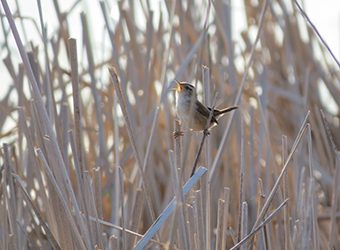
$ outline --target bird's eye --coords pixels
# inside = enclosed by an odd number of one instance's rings
[[[192,89],[188,86],[185,86],[186,91],[187,90],[191,90]]]

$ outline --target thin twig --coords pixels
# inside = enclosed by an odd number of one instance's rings
[[[308,24],[312,27],[313,31],[317,34],[318,37],[326,48],[327,50],[330,54],[333,59],[336,63],[339,68],[340,68],[340,63],[337,59],[332,51],[326,42],[321,35],[316,27],[305,12],[297,1],[298,0],[294,0],[295,3],[301,13],[306,20],[307,20]]]
[[[104,226],[116,229],[121,231],[125,230],[125,232],[131,235],[141,238],[143,237],[143,235],[135,232],[133,231],[122,227],[109,222],[92,216],[89,216],[89,219],[94,222],[97,222]],[[157,244],[161,245],[164,244],[156,240],[152,239],[150,241]]]
[[[196,156],[193,166],[192,171],[190,177],[192,177],[195,172],[196,168],[198,164],[199,158],[201,154],[204,143],[206,138],[209,134],[208,128],[207,130],[206,128],[203,132],[203,136],[200,144],[199,149]]]

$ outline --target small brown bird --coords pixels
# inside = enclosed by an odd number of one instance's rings
[[[221,110],[215,109],[211,112],[211,108],[204,105],[197,99],[197,95],[196,90],[194,86],[188,83],[184,82],[177,82],[176,93],[176,106],[177,114],[182,123],[183,123],[190,129],[194,131],[202,131],[206,129],[210,129],[218,124],[218,119],[226,113],[239,108],[236,106],[232,106]],[[191,106],[191,101],[193,102],[192,106],[193,110],[190,110]],[[208,124],[208,120],[211,115],[211,117]]]

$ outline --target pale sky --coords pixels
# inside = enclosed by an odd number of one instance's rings
[[[307,14],[319,31],[337,58],[339,61],[340,55],[340,0],[325,0],[321,1],[317,0],[306,0],[305,2]]]
[[[317,0],[305,0],[304,2],[305,10],[310,18],[326,41],[336,57],[340,60],[340,0],[325,0],[321,1]],[[84,10],[87,14],[90,29],[92,33],[101,30],[96,28],[103,22],[98,0],[84,0],[80,4],[78,10]],[[41,1],[43,8],[44,21],[47,23],[48,31],[53,31],[57,24],[56,16],[52,6],[52,1]],[[36,17],[36,20],[39,26],[37,3],[36,0],[19,1],[21,8],[21,14],[24,16]],[[71,36],[78,39],[81,39],[80,19],[79,15],[74,15],[73,25],[71,27]],[[233,10],[233,14],[237,19],[240,13],[244,14],[243,7],[243,1],[237,0],[229,0],[232,2]],[[59,0],[60,6],[62,11],[69,9],[75,1],[65,0]],[[26,25],[26,28],[29,39],[36,38],[36,31],[31,25]],[[157,8],[162,0],[150,0],[152,8],[157,12]],[[95,40],[98,40],[101,44],[102,33],[93,36]],[[9,4],[15,1],[13,0],[8,0]],[[117,13],[112,13],[115,17]],[[37,42],[42,42],[39,38]],[[29,31],[31,27],[33,32]],[[259,0],[257,1],[261,2],[264,0]],[[3,39],[0,36],[0,41]],[[111,1],[112,3],[116,1]]]

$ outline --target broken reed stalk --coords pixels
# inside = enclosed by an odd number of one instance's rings
[[[139,169],[140,174],[147,204],[148,208],[148,210],[152,219],[152,221],[155,221],[156,217],[155,218],[155,213],[152,206],[149,190],[147,183],[147,180],[145,174],[143,170],[143,164],[139,153],[137,148],[133,131],[128,113],[126,108],[125,99],[124,95],[122,91],[120,82],[115,68],[110,66],[109,70],[111,78],[114,84],[115,84],[117,96],[120,102],[120,104],[126,123],[128,131],[128,135],[135,155],[137,162],[137,166]]]
[[[336,223],[336,213],[338,204],[339,196],[339,192],[337,187],[340,181],[340,152],[338,151],[336,152],[335,167],[335,171],[333,185],[331,212],[331,221],[329,231],[329,249],[335,249],[337,244],[337,237],[337,233],[338,229]]]
[[[223,222],[224,211],[225,201],[221,199],[219,199],[218,202],[217,216],[216,229],[216,239],[215,250],[217,250],[221,249],[222,243],[222,239],[223,239],[222,235],[223,231],[223,227],[224,221]]]
[[[288,201],[288,199],[287,199],[279,205],[271,214],[267,217],[253,230],[245,237],[239,242],[233,246],[230,250],[234,250],[238,249],[252,237],[255,236],[253,235],[265,226],[265,225],[269,223],[272,218],[280,211],[283,206],[285,206]]]
[[[175,155],[173,151],[169,151],[169,156],[171,168],[173,173],[172,174],[172,181],[174,186],[174,190],[176,202],[176,207],[175,211],[179,218],[180,223],[179,227],[181,246],[186,249],[189,249],[188,232],[188,230],[186,226],[185,211],[185,201],[181,188],[181,184],[180,179],[178,175],[178,171],[180,171],[177,164],[182,161],[180,159],[180,154],[178,145],[180,140],[180,138],[176,138],[175,141],[175,145],[178,144],[175,147]],[[177,231],[175,224],[173,230]]]
[[[335,168],[334,177],[332,185],[331,211],[331,215],[330,216],[331,220],[329,228],[329,240],[328,245],[329,249],[332,249],[336,244],[336,233],[337,229],[336,222],[336,215],[338,200],[339,189],[337,187],[338,182],[339,184],[340,176],[340,152],[336,146],[331,132],[323,110],[321,109],[320,111],[322,119],[323,124],[325,128],[328,139],[330,143],[335,154]]]
[[[60,177],[59,181],[61,182],[60,185],[63,183],[71,198],[73,205],[77,208],[77,201],[76,201],[69,177],[66,173],[65,167],[59,147],[57,141],[56,136],[53,130],[53,125],[52,125],[44,105],[40,91],[30,63],[28,57],[26,53],[17,29],[12,15],[6,0],[2,0],[2,4],[5,11],[6,15],[8,21],[16,43],[20,53],[21,58],[24,64],[25,70],[32,88],[32,94],[34,98],[34,102],[37,113],[37,118],[41,125],[42,133],[47,134],[53,145],[52,145],[50,153],[50,157],[54,156],[56,161],[61,165]],[[74,223],[72,227],[74,231],[75,237],[77,244],[81,249],[85,249],[84,242],[80,236],[78,229],[75,226],[75,222],[71,220],[70,223]],[[69,207],[64,210],[68,211]],[[42,153],[39,157],[43,157]],[[62,198],[66,197],[61,196]]]
[[[327,108],[318,85],[325,85],[339,108],[336,68],[326,59],[323,39],[319,39],[316,28],[308,21],[301,23],[297,5],[292,9],[282,0],[273,8],[270,1],[258,3],[251,2],[244,7],[246,26],[238,36],[231,32],[234,27],[231,16],[235,9],[226,1],[207,2],[191,1],[188,6],[180,2],[162,2],[164,8],[154,9],[145,1],[117,4],[118,15],[111,16],[107,12],[116,8],[113,3],[100,1],[103,23],[86,21],[79,0],[66,10],[57,0],[53,0],[57,24],[51,29],[52,15],[46,15],[43,1],[37,0],[38,11],[35,17],[23,17],[19,0],[13,6],[14,17],[22,39],[7,11],[1,20],[4,39],[0,39],[5,56],[3,60],[10,86],[1,96],[0,131],[1,148],[0,155],[0,248],[38,248],[42,245],[51,248],[104,248],[131,249],[142,240],[147,248],[183,248],[228,249],[234,245],[245,248],[247,242],[255,248],[278,246],[286,249],[302,247],[323,248],[335,246],[339,241],[337,230],[337,202],[340,190],[335,184],[338,180],[338,152],[335,145],[339,145],[337,114]],[[168,152],[175,145],[172,137],[174,110],[166,90],[171,86],[173,77],[195,83],[204,94],[205,105],[212,105],[209,91],[218,93],[223,104],[231,100],[241,106],[242,120],[231,118],[216,129],[200,144],[194,146],[186,135],[183,146],[174,148],[175,156],[169,157]],[[184,200],[179,194],[185,166],[199,165],[199,145],[206,147],[205,158],[209,172]],[[118,103],[122,104],[115,84],[110,82],[105,73],[108,64],[113,64],[117,70],[126,111],[121,112]],[[155,217],[164,218],[163,208],[168,206],[174,195],[181,203],[174,216],[160,223]],[[78,63],[75,40],[68,38],[77,36],[70,24],[74,17],[79,19],[83,36],[77,37],[77,42],[84,50]],[[288,154],[293,152],[301,121],[307,110],[312,110],[303,136],[289,161]],[[282,215],[268,220],[269,209],[275,209],[287,198],[290,202],[281,208]],[[255,241],[251,241],[255,233],[246,231],[256,219],[259,219]],[[38,35],[37,41],[28,31],[28,25],[33,24]],[[12,49],[16,42],[24,64],[18,64],[18,55]],[[140,169],[148,183],[149,201],[148,203]],[[284,173],[278,188],[280,192],[274,190],[282,170],[290,162]],[[136,13],[140,10],[147,26],[143,28]],[[306,25],[308,32],[307,41],[303,39],[301,29]],[[243,123],[244,146],[240,144],[240,128]],[[99,29],[104,32],[100,42],[95,35]],[[277,41],[278,28],[283,36],[283,43]],[[150,202],[155,212],[154,219],[148,211]],[[31,43],[32,51],[27,52],[22,46]],[[243,244],[237,243],[238,228]],[[150,232],[159,234],[158,238],[150,237]],[[244,174],[241,186],[239,180],[240,172]],[[318,112],[322,105],[326,112]],[[9,17],[9,27],[5,17]],[[130,120],[124,124],[126,116]],[[198,167],[193,177],[200,171]]]
[[[19,244],[19,238],[18,229],[16,226],[15,214],[17,213],[17,203],[15,198],[11,195],[9,195],[14,193],[14,185],[12,175],[11,176],[12,170],[10,159],[11,157],[9,151],[9,145],[5,143],[3,144],[4,158],[4,185],[3,187],[6,205],[11,208],[9,212],[8,220],[9,226],[9,234],[11,234],[15,237],[13,237],[12,247],[18,248]]]
[[[224,201],[223,220],[223,224],[221,240],[222,244],[221,249],[226,249],[226,236],[228,225],[229,216],[230,198],[230,188],[226,187],[224,189],[223,199]]]
[[[45,157],[40,149],[36,149],[36,153],[38,158],[40,161],[40,166],[47,176],[55,191],[59,198],[66,215],[70,225],[73,230],[74,236],[75,236],[76,244],[80,249],[86,249],[85,245],[79,232],[79,230],[77,230],[77,226],[69,206],[68,207],[67,202],[65,198],[62,194],[63,192],[61,191],[59,186],[51,170]]]
[[[241,116],[240,123],[240,131],[241,129],[240,136],[240,141],[241,139],[240,146],[240,168],[239,181],[240,179],[239,186],[239,211],[238,230],[238,241],[240,241],[243,235],[241,231],[242,231],[242,221],[246,218],[243,218],[244,214],[243,203],[244,205],[245,200],[244,181],[245,170],[244,147],[244,124]]]
[[[255,222],[251,231],[252,232],[254,231],[267,212],[271,203],[280,183],[281,179],[283,178],[284,174],[286,171],[289,163],[294,153],[297,148],[306,129],[306,126],[310,112],[308,111],[300,128],[300,130],[297,136],[289,155],[288,156],[283,168],[282,168],[281,172],[271,190]]]
[[[23,194],[25,200],[30,207],[29,212],[30,212],[32,217],[36,217],[41,224],[46,234],[46,236],[49,240],[53,249],[61,249],[60,245],[58,243],[50,230],[49,226],[46,223],[39,210],[33,202],[31,198],[24,187],[25,185],[19,176],[13,173],[12,174],[15,179],[15,181],[16,185]]]
[[[175,210],[177,201],[174,197],[171,201],[159,216],[150,227],[144,235],[142,239],[139,240],[135,247],[136,250],[143,250],[152,238],[159,230],[161,227],[173,212]],[[182,192],[184,196],[195,186],[200,179],[207,171],[207,169],[203,167],[200,167],[190,179],[186,182],[181,191]]]
[[[71,147],[73,148],[74,156],[74,164],[77,171],[77,182],[79,190],[80,198],[80,205],[86,216],[86,222],[89,229],[90,227],[90,223],[88,219],[87,220],[89,214],[88,210],[88,206],[85,198],[86,196],[84,193],[85,188],[84,185],[84,171],[87,170],[85,164],[83,148],[82,128],[81,123],[81,113],[79,81],[78,63],[78,59],[76,43],[75,39],[70,38],[68,41],[68,45],[69,57],[71,68],[71,75],[73,100],[74,116],[74,128],[75,126],[74,141],[73,138],[73,133],[69,132],[71,143]]]

